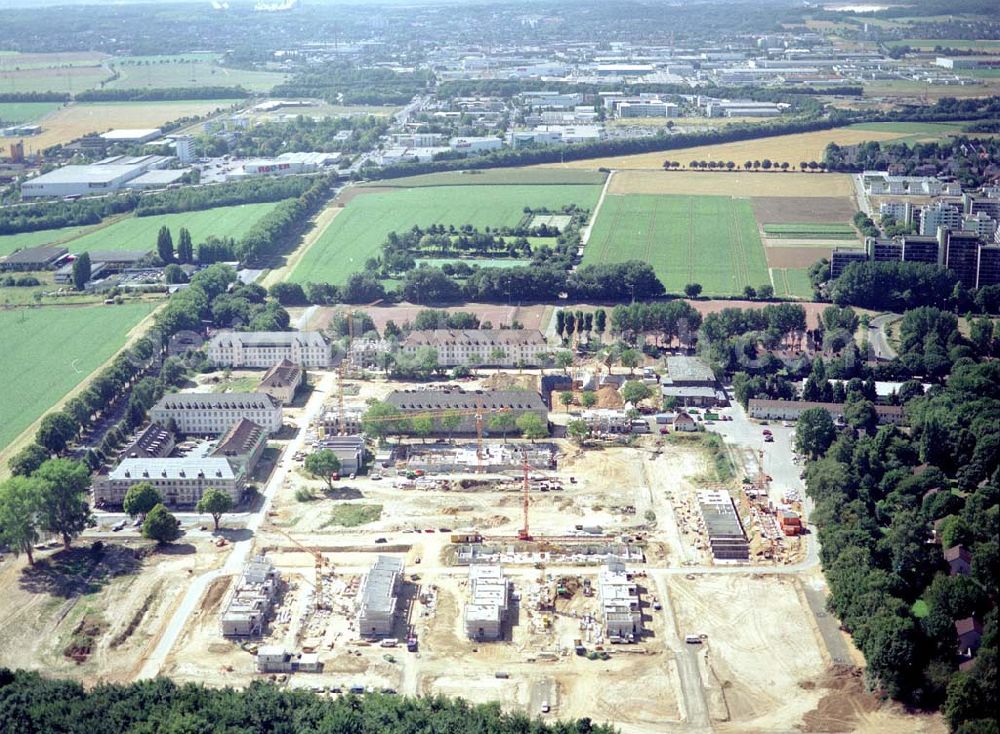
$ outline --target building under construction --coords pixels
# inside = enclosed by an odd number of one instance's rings
[[[599,589],[603,628],[609,642],[635,642],[642,635],[642,619],[638,587],[627,572],[624,563],[613,561],[602,567],[599,578]]]
[[[274,566],[262,556],[255,556],[246,565],[224,608],[221,619],[221,632],[226,637],[259,636],[265,632],[267,623],[281,590],[281,578]]]
[[[546,444],[505,444],[499,445],[485,444],[479,453],[475,445],[451,446],[445,448],[418,446],[407,446],[406,468],[411,471],[420,470],[428,474],[439,473],[458,473],[479,470],[498,472],[522,469],[526,460],[531,469],[554,469],[556,465],[556,452],[554,446]]]
[[[746,533],[732,498],[728,492],[720,490],[708,490],[698,492],[698,502],[706,528],[713,557],[716,563],[733,563],[749,561],[750,548]]]
[[[370,637],[391,636],[398,602],[398,596],[404,570],[404,564],[402,558],[380,555],[362,581],[357,600],[357,620],[359,633],[363,636]]]
[[[472,565],[469,569],[469,600],[465,607],[464,622],[466,633],[473,640],[500,640],[503,634],[503,626],[508,614],[510,599],[510,583],[504,575],[500,565]]]

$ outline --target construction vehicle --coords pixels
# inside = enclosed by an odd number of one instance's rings
[[[328,610],[323,594],[323,576],[324,570],[328,565],[327,561],[319,550],[309,547],[297,540],[287,533],[280,529],[275,527],[274,530],[297,546],[302,550],[313,556],[315,563],[315,581],[314,585],[316,609]]]

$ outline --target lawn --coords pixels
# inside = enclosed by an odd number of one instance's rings
[[[322,235],[302,256],[288,279],[293,282],[327,282],[341,285],[353,273],[361,270],[367,258],[377,257],[389,232],[403,232],[415,225],[425,227],[435,223],[458,226],[469,224],[479,228],[517,225],[524,216],[524,207],[556,209],[571,203],[593,210],[600,193],[599,185],[484,185],[480,186],[444,186],[422,187],[393,191],[375,191],[354,197]]]
[[[0,311],[0,342],[5,346],[0,352],[0,383],[4,384],[5,398],[0,403],[0,450],[16,437],[122,347],[130,330],[152,311],[155,304],[127,304],[129,305],[64,308],[51,307]]]
[[[583,264],[615,262],[637,259],[651,264],[669,293],[681,293],[686,283],[700,283],[706,296],[740,295],[747,284],[756,287],[770,282],[763,247],[749,200],[718,196],[628,195],[606,197],[584,252]]]
[[[11,102],[9,103],[0,103],[0,122],[7,124],[16,124],[29,123],[39,119],[62,106],[59,102]]]
[[[325,528],[330,526],[355,527],[377,521],[380,517],[383,509],[382,505],[356,504],[346,504],[336,504],[329,518],[321,527]]]
[[[807,270],[800,268],[776,268],[772,270],[775,290],[775,294],[780,297],[800,298],[806,300],[812,300],[815,296],[809,279]]]
[[[104,227],[88,228],[85,234],[61,243],[74,253],[87,251],[130,250],[154,250],[158,232],[161,226],[169,227],[176,245],[180,228],[187,227],[196,246],[210,235],[240,238],[262,217],[275,207],[276,203],[260,203],[146,217],[129,216]],[[42,239],[41,232],[0,237],[0,253],[13,251],[8,240],[13,241],[16,246],[26,246],[17,242],[22,238],[35,237]],[[49,232],[61,232],[66,230],[49,230]]]

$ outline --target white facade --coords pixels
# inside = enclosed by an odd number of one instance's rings
[[[267,369],[285,360],[307,368],[326,368],[330,366],[332,355],[332,347],[319,331],[259,332],[245,332],[221,331],[214,335],[207,345],[208,356],[218,366],[238,368],[260,368]]]
[[[503,367],[512,367],[522,363],[526,365],[537,365],[543,362],[543,355],[549,350],[543,334],[537,330],[484,330],[468,330],[436,329],[411,332],[401,346],[402,353],[413,355],[422,348],[429,347],[437,351],[438,365],[446,366],[467,365],[495,365]]]
[[[373,637],[388,636],[392,634],[400,584],[405,566],[401,558],[380,555],[362,581],[357,599],[357,621],[359,635]]]
[[[503,148],[503,142],[500,138],[494,137],[459,137],[451,140],[450,145],[451,149],[459,152],[470,153],[480,153]]]
[[[630,578],[623,563],[611,562],[602,567],[598,583],[600,597],[603,629],[607,637],[631,641],[638,639],[642,631],[642,623],[638,590],[636,585]]]
[[[988,241],[992,241],[997,230],[997,221],[981,211],[973,215],[962,217],[962,230],[975,232],[978,236]]]
[[[242,471],[235,470],[232,464],[225,458],[129,458],[125,459],[107,475],[98,477],[94,482],[94,500],[113,505],[121,505],[128,490],[137,483],[148,482],[160,493],[165,505],[172,507],[189,507],[195,505],[209,487],[227,493],[235,503],[241,499],[246,479]]]
[[[948,229],[960,229],[962,224],[962,216],[960,208],[941,202],[937,202],[933,204],[925,205],[920,207],[920,218],[919,235],[935,236],[939,227],[944,227]]]
[[[280,402],[269,395],[258,393],[180,393],[163,396],[149,411],[150,420],[165,426],[173,419],[179,432],[192,435],[222,435],[237,421],[242,418],[252,421],[269,433],[279,432],[282,424],[282,412]]]
[[[464,622],[467,637],[478,640],[499,640],[503,633],[503,624],[506,618],[509,606],[510,587],[500,565],[471,565],[469,569],[469,600],[465,607]]]
[[[263,556],[255,556],[246,565],[241,576],[227,600],[220,621],[221,631],[224,636],[242,636],[261,635],[265,630],[266,624],[281,589],[280,575],[270,562],[266,561]],[[265,663],[275,664],[284,653],[283,648],[261,647],[258,651]]]
[[[618,112],[620,117],[625,118],[648,117],[676,117],[678,113],[678,106],[674,103],[652,100],[642,100],[638,101],[623,101],[618,106]]]
[[[149,155],[136,157],[118,156],[108,158],[96,164],[84,165],[67,165],[21,183],[21,193],[23,198],[80,196],[99,195],[130,187],[129,182],[152,170],[163,168],[173,158]]]

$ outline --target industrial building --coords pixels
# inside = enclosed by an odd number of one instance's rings
[[[502,148],[504,144],[500,138],[494,137],[458,137],[451,140],[450,144],[450,148],[456,152],[469,153],[483,153]]]
[[[49,270],[58,265],[68,254],[68,249],[60,246],[47,245],[20,249],[6,256],[0,258],[0,272],[11,271],[32,271]]]
[[[164,168],[174,159],[168,156],[149,155],[136,157],[128,156],[112,156],[94,164],[84,165],[67,165],[23,182],[21,186],[21,194],[23,198],[81,196],[99,195],[132,187],[132,182],[148,172]]]
[[[308,368],[328,368],[332,359],[332,349],[330,344],[319,331],[240,332],[225,330],[215,334],[206,345],[209,359],[219,367],[268,369],[284,360]]]
[[[505,367],[541,364],[548,349],[547,342],[539,330],[519,329],[436,329],[411,332],[401,344],[401,352],[412,357],[421,349],[429,347],[436,351],[438,365],[449,367],[460,365],[474,366],[487,365]]]
[[[277,570],[262,556],[255,556],[246,565],[224,606],[220,622],[222,636],[233,637],[258,636],[264,634],[268,620],[282,589],[281,579]]]
[[[610,642],[635,642],[642,636],[642,619],[639,594],[637,586],[627,572],[624,563],[612,560],[601,568],[598,584],[600,599],[603,631]]]
[[[246,485],[246,474],[223,457],[188,457],[168,458],[126,458],[107,474],[99,476],[93,481],[93,494],[96,504],[121,505],[129,489],[138,483],[148,483],[156,489],[167,507],[192,507],[199,501],[206,490],[212,488],[225,492],[236,503],[240,501]]]
[[[148,129],[114,129],[99,136],[102,140],[112,143],[140,144],[150,142],[162,136],[162,131],[157,128],[150,128]]]
[[[482,641],[493,641],[501,639],[510,604],[510,583],[504,575],[500,565],[474,565],[469,566],[469,599],[464,610],[464,625],[467,636],[472,639]]]
[[[743,525],[731,496],[726,491],[716,490],[698,491],[697,499],[709,539],[710,548],[716,563],[745,562],[749,560],[749,544]]]
[[[270,395],[280,402],[285,405],[292,403],[296,392],[303,381],[303,369],[286,358],[270,368],[262,378],[257,388],[258,392]]]
[[[380,555],[362,580],[357,600],[357,620],[359,634],[366,637],[391,636],[398,602],[398,596],[404,570],[404,564],[402,558]]]
[[[414,390],[396,391],[388,395],[384,401],[404,415],[431,412],[458,411],[461,419],[451,431],[444,427],[439,419],[434,420],[434,432],[446,432],[456,435],[475,433],[476,429],[475,411],[481,411],[484,425],[488,429],[491,416],[502,413],[508,414],[514,419],[510,422],[509,433],[517,433],[516,421],[522,414],[535,413],[544,423],[548,422],[548,411],[538,392],[507,390],[491,390],[468,392],[457,389],[442,390]],[[413,426],[404,426],[405,431],[411,431]]]
[[[281,154],[274,158],[247,160],[239,168],[228,174],[227,178],[234,179],[265,175],[270,176],[277,176],[308,173],[316,172],[335,163],[339,157],[339,153],[303,152],[292,152]]]
[[[258,393],[177,393],[164,396],[149,411],[150,419],[165,426],[172,420],[180,433],[192,435],[222,435],[239,419],[246,418],[260,426],[268,433],[278,432],[282,424],[281,404],[269,395]]]

